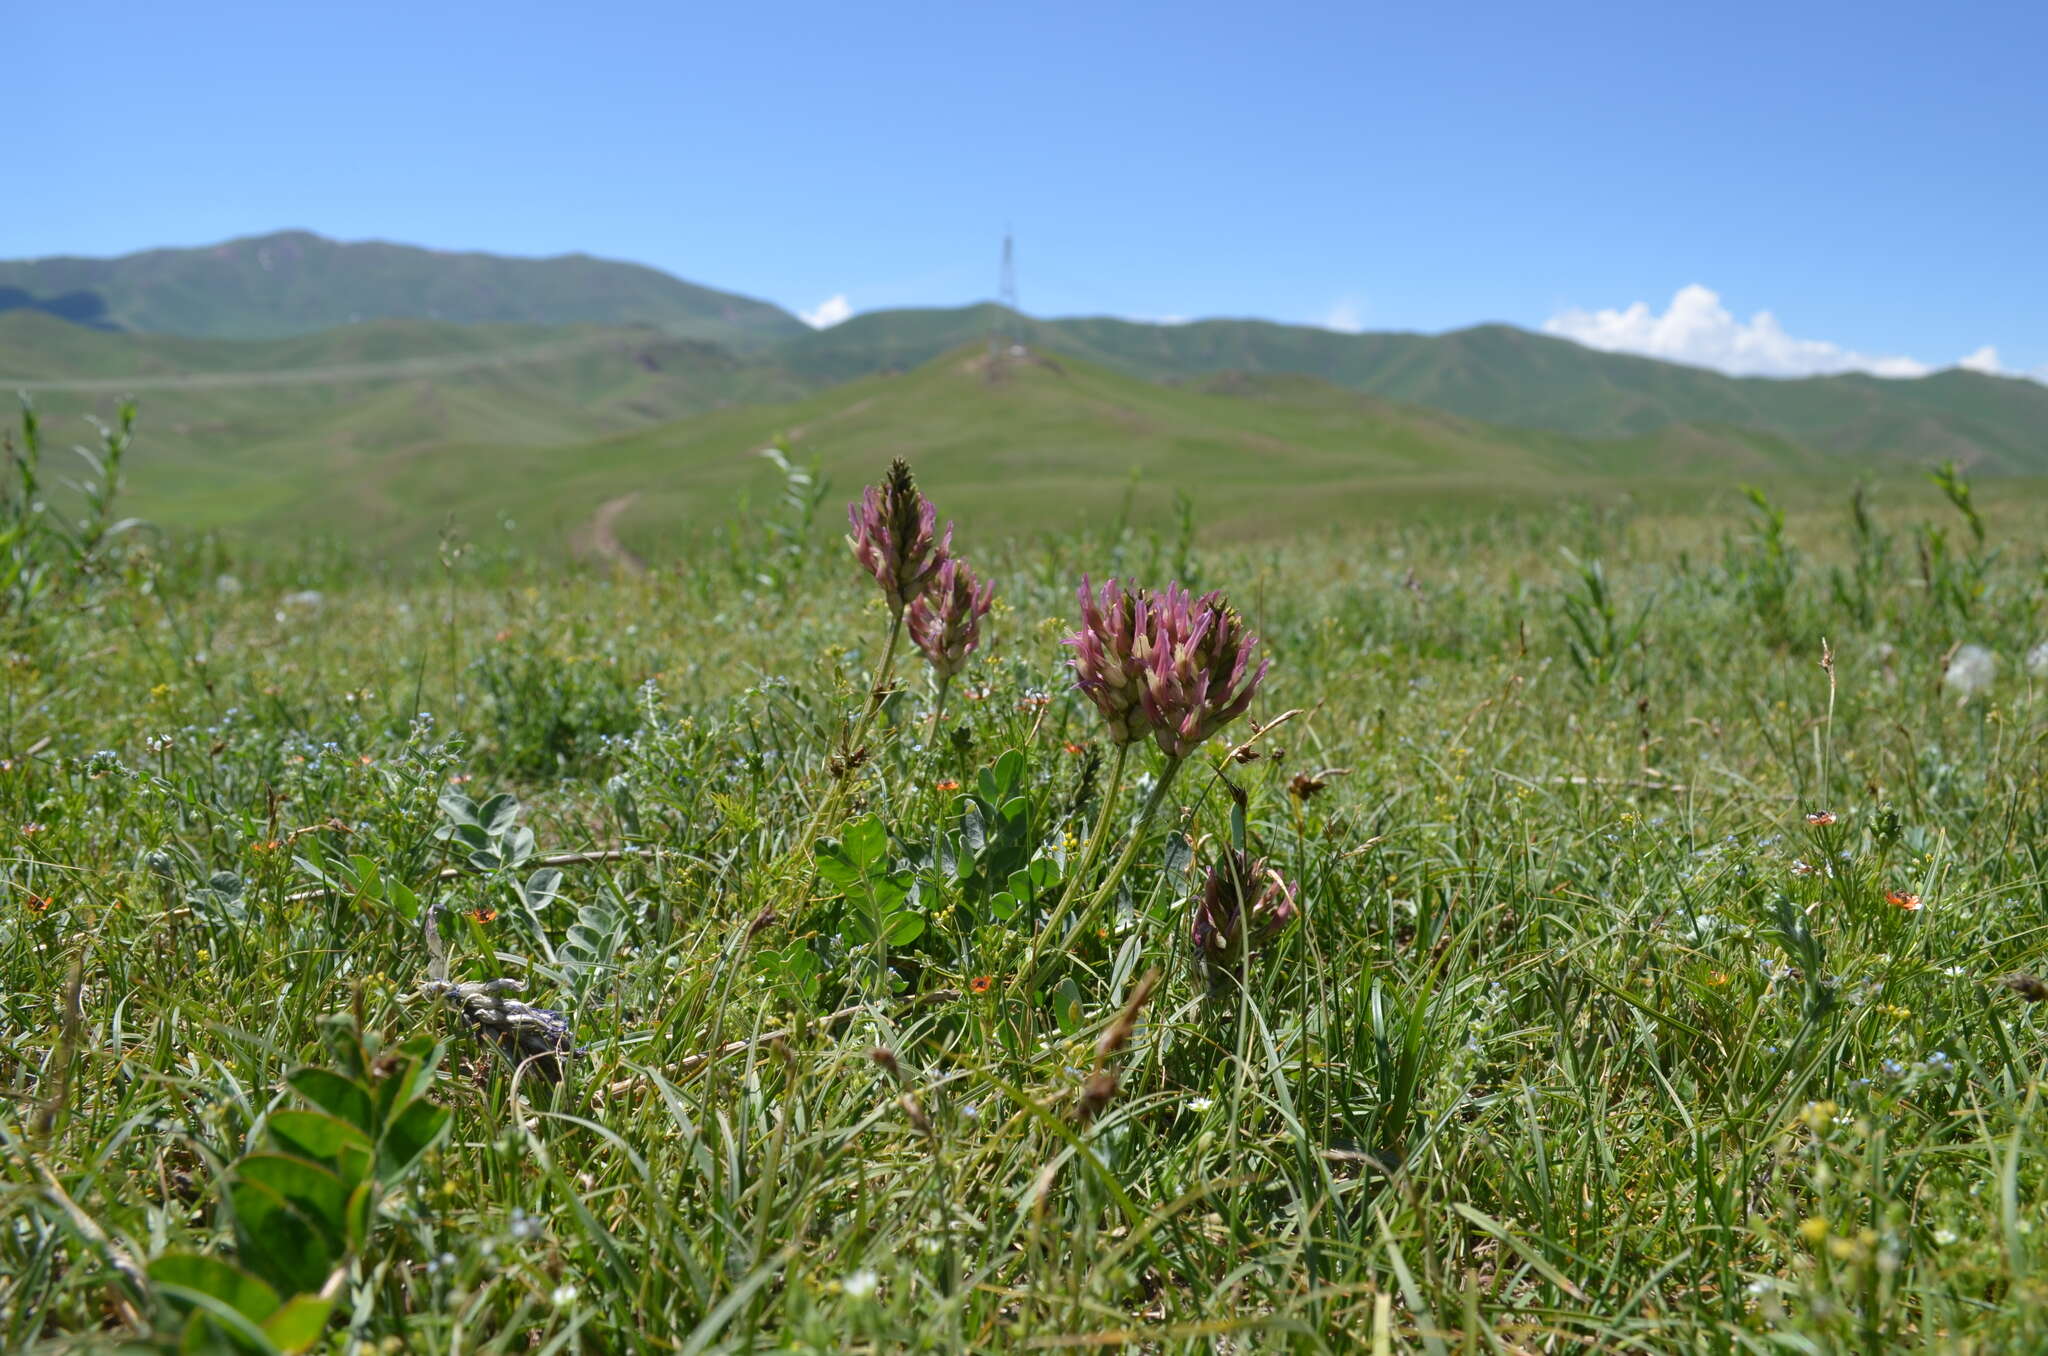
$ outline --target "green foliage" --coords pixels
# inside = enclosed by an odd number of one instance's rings
[[[115,425],[96,425],[100,449],[73,448],[88,470],[84,480],[62,482],[79,503],[78,517],[71,519],[52,508],[42,455],[41,421],[25,396],[21,405],[19,443],[10,434],[0,438],[0,540],[0,622],[12,628],[24,627],[39,610],[77,602],[79,594],[104,578],[118,540],[138,523],[114,516],[122,486],[123,459],[132,436],[137,409],[131,402],[120,405]]]
[[[425,1099],[442,1051],[424,1037],[387,1050],[364,1038],[346,1016],[326,1024],[335,1065],[297,1068],[285,1080],[311,1107],[273,1110],[263,1121],[269,1145],[240,1156],[226,1171],[226,1210],[232,1222],[236,1261],[182,1250],[165,1252],[149,1262],[146,1275],[169,1314],[180,1351],[300,1352],[318,1343],[336,1304],[336,1290],[350,1262],[368,1256],[380,1206],[445,1138],[452,1120],[449,1111]]]

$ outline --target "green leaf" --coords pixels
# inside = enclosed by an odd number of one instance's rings
[[[253,1179],[238,1177],[229,1188],[229,1202],[234,1213],[240,1255],[250,1268],[280,1290],[293,1293],[320,1290],[336,1259],[335,1253],[318,1230],[300,1211],[270,1187]]]
[[[900,946],[915,940],[926,930],[926,919],[915,911],[904,911],[895,914],[887,920],[885,936],[890,944]]]
[[[318,1230],[331,1251],[340,1252],[344,1241],[344,1210],[348,1188],[334,1171],[308,1160],[283,1154],[258,1153],[245,1156],[233,1166],[236,1181],[259,1183],[291,1204]]]
[[[267,1121],[271,1133],[283,1146],[304,1157],[323,1162],[339,1160],[347,1148],[370,1149],[372,1142],[364,1132],[352,1123],[318,1110],[283,1109],[271,1113]]]
[[[188,1252],[172,1252],[154,1259],[145,1268],[151,1281],[211,1296],[254,1322],[261,1322],[279,1308],[278,1293],[261,1279],[219,1258]]]
[[[315,1294],[298,1294],[262,1324],[264,1335],[282,1351],[292,1353],[304,1351],[318,1341],[323,1334],[334,1306],[334,1301]]]
[[[345,1207],[345,1237],[350,1252],[360,1254],[366,1250],[372,1225],[375,1194],[374,1183],[366,1180],[359,1183],[351,1193]]]
[[[961,838],[969,856],[977,858],[987,849],[987,830],[979,804],[972,800],[963,799],[961,817]]]
[[[848,859],[863,870],[874,866],[883,860],[888,845],[886,832],[877,816],[869,815],[848,826],[842,840],[842,847]]]
[[[394,880],[389,883],[386,894],[387,899],[406,920],[415,920],[419,917],[420,904],[416,893],[402,882]]]
[[[536,913],[546,908],[558,895],[564,873],[558,868],[544,867],[535,871],[526,881],[522,891],[525,904],[528,910]]]
[[[307,1066],[291,1073],[287,1080],[301,1095],[321,1109],[355,1126],[367,1136],[375,1136],[376,1130],[372,1096],[364,1085],[331,1070]]]
[[[829,884],[846,893],[858,892],[863,883],[863,874],[860,868],[848,858],[843,848],[835,839],[821,839],[814,846],[814,862],[820,876]]]
[[[447,1131],[451,1117],[448,1110],[422,1100],[412,1102],[390,1125],[379,1148],[378,1175],[380,1181],[388,1186],[396,1182],[415,1165],[424,1154],[440,1142]]]
[[[511,830],[521,807],[516,798],[509,793],[500,793],[487,799],[475,812],[475,822],[481,826],[486,833],[494,837],[502,836]]]

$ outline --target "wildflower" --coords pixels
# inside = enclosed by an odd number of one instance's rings
[[[861,501],[849,505],[849,517],[853,530],[846,540],[857,561],[876,579],[896,617],[925,592],[950,554],[952,524],[935,539],[936,509],[917,489],[910,466],[900,458],[892,462],[883,486],[865,488]]]
[[[1886,901],[1897,908],[1907,911],[1921,911],[1924,906],[1921,895],[1894,890],[1886,893]]]
[[[861,1269],[845,1277],[840,1286],[843,1294],[856,1301],[865,1302],[873,1298],[877,1290],[879,1277],[872,1269]]]
[[[37,895],[33,893],[25,893],[25,906],[31,913],[41,913],[47,911],[53,902],[51,897]]]
[[[543,1231],[544,1226],[541,1220],[516,1207],[507,1218],[507,1234],[515,1240],[524,1241],[538,1237]]]
[[[1075,649],[1071,663],[1077,688],[1093,702],[1107,723],[1113,743],[1126,746],[1147,734],[1143,702],[1145,659],[1151,644],[1149,597],[1141,591],[1133,591],[1110,578],[1097,592],[1085,576],[1080,591],[1082,628],[1063,642]]]
[[[1086,746],[1080,743],[1072,741],[1066,741],[1063,745],[1063,751],[1069,755],[1078,756],[1086,753]]]
[[[957,779],[945,778],[934,782],[934,790],[941,792],[952,792],[960,789],[961,784]]]
[[[495,909],[488,906],[479,906],[467,911],[467,916],[473,921],[479,924],[489,924],[497,919],[498,913]]]
[[[1980,645],[1970,644],[1959,648],[1948,659],[1942,678],[1943,685],[1958,697],[1959,701],[1965,702],[1991,685],[1996,675],[1997,657],[1992,651]]]
[[[1251,857],[1249,853],[1230,849],[1223,861],[1211,866],[1206,877],[1203,895],[1191,918],[1190,939],[1197,954],[1207,960],[1221,960],[1239,952],[1240,921],[1249,915],[1253,942],[1277,934],[1301,911],[1294,886],[1263,860]]]
[[[33,837],[42,833],[46,830],[46,826],[40,822],[30,821],[20,824],[18,831],[22,837]]]
[[[1190,1099],[1187,1105],[1189,1109],[1197,1113],[1205,1113],[1214,1106],[1214,1099],[1206,1096],[1199,1096]]]
[[[557,1308],[567,1307],[574,1302],[578,1294],[577,1288],[572,1284],[562,1284],[553,1289],[550,1294],[550,1302]]]
[[[979,621],[989,610],[993,596],[993,584],[978,580],[965,562],[957,558],[946,558],[921,594],[910,603],[907,621],[909,635],[942,682],[960,672],[979,643]]]
[[[1248,672],[1251,657],[1259,642],[1217,591],[1197,599],[1172,584],[1154,610],[1154,640],[1148,651],[1142,705],[1162,751],[1174,759],[1186,758],[1198,746],[1245,712],[1268,669],[1266,660]]]
[[[994,977],[986,975],[972,977],[969,984],[970,991],[977,995],[985,994],[990,991]]]
[[[1825,827],[1832,826],[1837,823],[1837,817],[1833,812],[1822,810],[1824,811],[1809,812],[1806,816],[1806,822],[1812,827]]]

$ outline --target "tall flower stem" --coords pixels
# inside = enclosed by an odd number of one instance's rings
[[[859,748],[881,706],[885,687],[890,677],[903,629],[903,611],[896,612],[886,644],[870,685],[869,694],[858,719],[846,737],[844,747],[849,755]],[[833,827],[835,817],[852,778],[852,768],[847,768],[842,776],[835,778],[802,834],[797,838],[793,851],[807,853],[813,840]]]
[[[1050,935],[1065,918],[1081,888],[1088,872],[1100,855],[1109,835],[1121,789],[1130,746],[1126,743],[1117,745],[1110,773],[1109,785],[1092,831],[1080,858],[1069,875],[1066,887],[1052,913],[1038,933],[1040,937]]]
[[[952,678],[950,673],[937,677],[933,709],[926,739],[935,740],[939,730]]]
[[[1184,760],[1170,757],[1165,764],[1159,779],[1148,796],[1130,840],[1093,897],[1062,941],[1063,950],[1082,933],[1112,896],[1117,885],[1130,868],[1146,838],[1151,824],[1168,793]]]

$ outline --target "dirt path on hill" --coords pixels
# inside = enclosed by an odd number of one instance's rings
[[[647,571],[646,562],[621,542],[616,534],[616,523],[637,499],[637,491],[608,500],[599,506],[587,522],[573,533],[570,542],[572,551],[578,555],[598,558],[632,575],[644,575]]]

